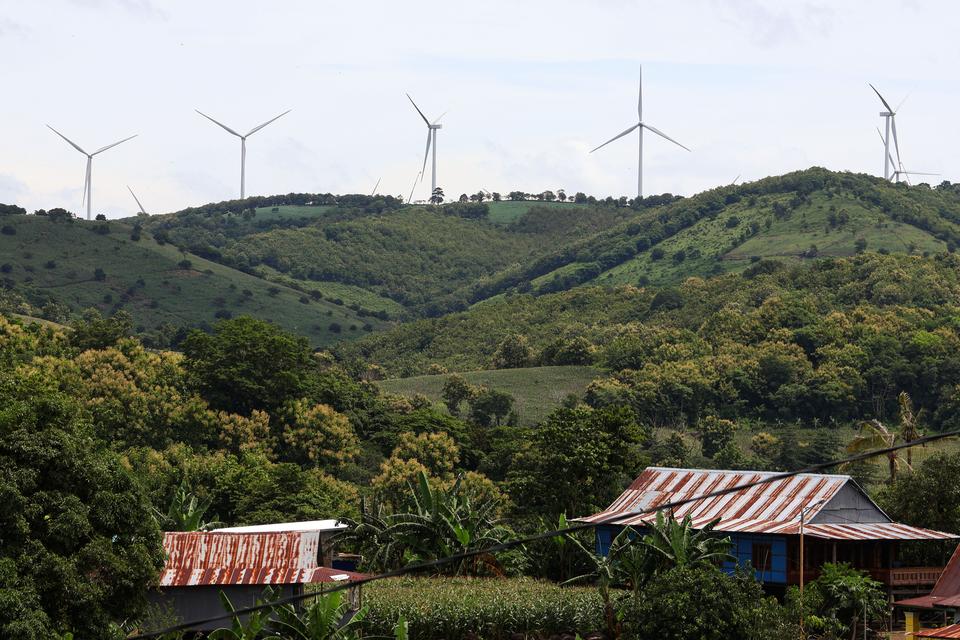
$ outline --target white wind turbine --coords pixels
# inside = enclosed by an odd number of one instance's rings
[[[689,152],[690,149],[666,135],[666,134],[643,121],[642,110],[642,67],[641,74],[638,97],[638,122],[626,130],[597,147],[591,150],[592,153],[618,139],[629,134],[635,130],[639,130],[638,178],[638,198],[642,197],[643,185],[643,139],[644,129],[647,129],[665,139],[683,148]]]
[[[245,134],[241,134],[203,113],[198,110],[194,110],[202,116],[221,127],[228,132],[241,139],[241,156],[240,187],[240,199],[244,199],[245,195],[245,167],[246,145],[246,139],[250,136],[291,111],[292,109],[286,111],[275,117],[253,128]]]
[[[378,178],[374,187],[371,193],[371,197],[376,195],[376,193],[382,178]]]
[[[909,186],[909,176],[914,175],[933,176],[940,175],[939,173],[910,171],[904,169],[902,162],[896,161],[890,155],[887,150],[888,162],[896,167],[889,178],[892,182],[899,182],[902,175],[905,181]],[[878,127],[877,131],[882,143],[886,143],[883,135]]]
[[[417,183],[422,175],[422,171],[418,172],[413,183],[410,194],[407,200],[407,204],[412,204],[412,196],[415,189]]]
[[[140,213],[147,214],[142,204],[138,198],[128,184],[127,186],[128,190],[136,202],[139,208]]]
[[[421,180],[426,168],[427,159],[430,155],[432,146],[432,169],[431,192],[431,198],[437,186],[437,170],[436,145],[437,131],[443,127],[439,122],[446,112],[442,114],[431,123],[428,119],[415,103],[410,95],[406,94],[411,103],[424,121],[428,128],[428,133],[423,166],[421,170]]]
[[[900,162],[900,154],[895,119],[896,114],[899,110],[906,98],[898,106],[896,110],[892,108],[882,95],[879,92],[874,85],[868,83],[880,100],[886,110],[878,114],[885,119],[885,127],[886,135],[882,137],[884,141],[885,150],[884,165],[884,178],[889,179],[892,177],[890,173],[890,165],[892,162],[892,157],[890,153],[890,136],[892,130],[893,140],[897,158],[897,162],[893,164],[895,171]]]
[[[92,163],[93,157],[105,151],[137,136],[134,135],[103,147],[91,153],[87,152],[51,126],[47,125],[51,130],[77,150],[82,153],[87,157],[82,205],[85,200],[86,204],[86,219],[91,220],[92,202]]]

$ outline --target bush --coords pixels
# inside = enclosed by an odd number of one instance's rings
[[[750,575],[732,577],[711,566],[703,568],[679,567],[654,577],[640,592],[637,597],[628,599],[622,610],[623,638],[656,638],[662,640],[726,640],[732,638],[752,638],[756,640],[775,640],[799,636],[798,632],[787,621],[782,608],[773,597],[765,597],[760,587]]]
[[[601,628],[602,603],[595,588],[562,588],[554,584],[529,579],[427,578],[405,578],[378,582],[366,587],[363,601],[370,608],[363,623],[366,636],[392,637],[392,630],[400,614],[408,621],[410,640],[437,640],[454,638],[479,637],[492,640],[505,640],[516,634],[528,637],[545,637],[564,633],[572,635],[578,632],[582,637]]]
[[[183,270],[188,270],[192,268],[192,263],[191,261],[187,259],[183,259],[177,263],[179,268]]]
[[[0,233],[7,235],[16,235],[16,230],[13,226],[9,225],[3,225],[0,229]]]

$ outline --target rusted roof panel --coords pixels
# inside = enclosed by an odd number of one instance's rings
[[[894,604],[901,607],[931,609],[937,607],[960,608],[960,546],[958,546],[929,595],[898,601]]]
[[[920,631],[916,636],[918,638],[953,639],[960,638],[960,623],[937,629],[925,629]]]
[[[361,574],[317,566],[320,533],[314,532],[253,533],[169,532],[164,534],[164,548],[167,558],[160,580],[160,586],[250,584],[296,584],[353,580],[365,577]]]
[[[718,518],[717,531],[798,535],[800,515],[804,511],[806,521],[810,522],[851,479],[843,475],[802,474],[749,487],[718,496],[697,498],[717,491],[755,482],[778,474],[768,472],[748,471],[697,470],[649,467],[606,510],[577,520],[585,522],[598,522],[623,514],[616,524],[636,526],[647,525],[655,520],[656,512],[629,514],[656,508],[665,504],[686,500],[692,501],[672,509],[673,518],[680,520],[689,515],[695,528],[699,528]],[[940,540],[960,537],[949,534],[889,522],[881,523],[805,524],[804,535],[833,540]]]

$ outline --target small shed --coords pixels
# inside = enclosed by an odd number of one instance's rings
[[[305,585],[312,584],[352,582],[364,579],[366,575],[321,566],[321,535],[319,531],[234,532],[218,531],[214,532],[168,532],[164,534],[165,565],[160,577],[158,588],[149,595],[150,601],[176,619],[178,624],[225,614],[220,597],[222,591],[236,608],[254,605],[268,587],[272,587],[279,598],[303,594]],[[224,620],[192,627],[197,631],[209,631],[226,625]],[[350,601],[359,605],[359,592],[351,588]]]

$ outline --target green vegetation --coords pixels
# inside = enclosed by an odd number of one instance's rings
[[[496,640],[506,640],[517,634],[534,638],[545,638],[561,633],[587,635],[602,628],[600,601],[595,589],[560,587],[554,584],[527,579],[427,578],[404,578],[380,582],[365,588],[364,600],[369,609],[364,622],[364,629],[369,635],[388,636],[400,615],[407,621],[411,640],[436,640],[476,636]]]
[[[599,370],[588,366],[552,366],[464,372],[462,376],[471,384],[511,394],[514,399],[513,409],[518,415],[521,424],[535,424],[541,421],[571,395],[582,397],[589,383],[602,374]],[[422,394],[435,404],[442,400],[443,387],[449,376],[442,374],[382,380],[376,384],[386,392],[409,397]]]
[[[160,245],[145,233],[139,241],[130,240],[130,226],[113,222],[96,222],[111,231],[105,235],[94,231],[99,227],[86,222],[58,220],[43,216],[9,216],[9,223],[18,233],[0,236],[0,253],[9,267],[1,275],[6,285],[22,293],[34,314],[59,323],[79,316],[84,309],[95,308],[108,315],[124,309],[132,316],[137,331],[149,334],[155,344],[167,346],[181,327],[209,327],[219,318],[235,315],[250,315],[268,319],[289,330],[308,336],[312,343],[321,345],[363,334],[365,324],[372,330],[384,326],[384,320],[326,299],[304,298],[304,293],[281,284],[271,284],[262,279],[178,250],[171,244]],[[332,321],[349,329],[340,335],[328,329]],[[55,260],[56,268],[42,267]]]

